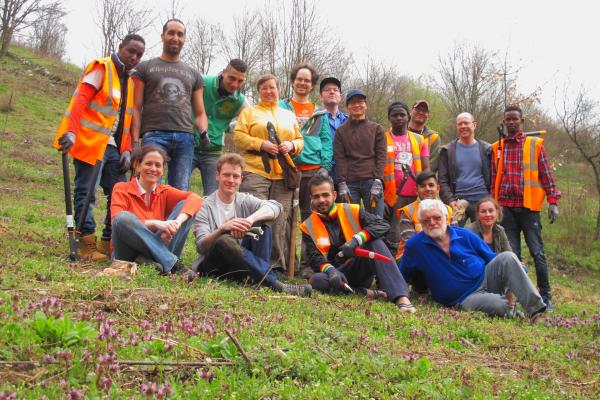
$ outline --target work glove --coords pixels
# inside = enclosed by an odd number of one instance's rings
[[[130,169],[131,165],[131,153],[128,151],[124,151],[120,156],[120,170],[121,174],[125,174]]]
[[[321,167],[321,168],[318,169],[315,175],[319,175],[321,176],[328,177],[329,175],[327,169]]]
[[[200,148],[205,149],[207,149],[210,145],[210,138],[209,138],[207,130],[202,130],[204,131],[200,132],[199,137]]]
[[[345,291],[344,283],[347,283],[347,279],[345,275],[334,267],[331,267],[327,269],[326,268],[325,273],[328,277],[328,281],[331,288],[337,291]]]
[[[60,151],[64,153],[67,153],[73,146],[76,140],[76,134],[70,131],[67,131],[59,138],[58,143],[60,145],[59,150]]]
[[[371,188],[370,193],[370,197],[371,201],[376,200],[376,201],[382,197],[384,188],[382,183],[380,179],[374,179]]]
[[[557,219],[559,215],[559,210],[557,204],[551,204],[549,205],[548,214],[550,221],[551,224],[555,222]]]
[[[355,256],[354,251],[355,249],[359,247],[359,243],[357,239],[353,237],[353,238],[349,240],[341,246],[338,249],[339,253],[342,253],[343,257],[346,258],[351,258]]]
[[[348,186],[347,186],[346,182],[340,182],[338,185],[338,189],[339,201],[342,203],[350,203],[351,201],[349,190]]]

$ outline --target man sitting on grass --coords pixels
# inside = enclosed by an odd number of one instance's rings
[[[217,159],[216,174],[217,190],[205,198],[203,207],[196,216],[194,224],[195,241],[199,256],[192,268],[202,274],[240,281],[250,277],[259,285],[263,283],[276,291],[302,296],[309,296],[312,289],[310,285],[292,285],[278,281],[276,273],[270,269],[271,237],[271,228],[261,223],[274,220],[280,215],[282,208],[281,204],[273,200],[262,200],[247,193],[238,192],[241,183],[245,161],[239,154],[227,153]]]
[[[546,305],[521,266],[520,262],[513,252],[503,252],[496,256],[479,237],[467,229],[447,225],[447,207],[439,200],[426,199],[420,202],[418,215],[423,231],[411,238],[406,244],[400,267],[405,279],[410,282],[415,272],[420,272],[435,301],[449,307],[455,306],[466,311],[482,311],[491,316],[508,316],[513,317],[519,314],[507,300],[505,294],[508,290],[512,291],[529,316],[532,323],[537,322],[546,309]]]

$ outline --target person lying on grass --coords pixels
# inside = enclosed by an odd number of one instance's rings
[[[408,288],[389,250],[381,238],[390,229],[387,221],[377,215],[369,213],[357,204],[335,203],[337,194],[332,180],[328,176],[317,174],[309,181],[309,190],[311,194],[311,205],[313,212],[300,226],[306,248],[309,265],[317,272],[308,279],[313,288],[323,293],[340,292],[354,292],[361,293],[369,297],[383,297],[396,304],[402,312],[414,313],[416,310],[408,299]],[[355,250],[360,247],[388,258],[388,261],[356,257]],[[375,277],[382,291],[369,290]]]
[[[282,205],[274,200],[262,200],[248,193],[242,193],[238,191],[242,182],[245,159],[234,153],[226,153],[217,159],[216,172],[217,190],[205,198],[204,205],[195,218],[194,225],[195,241],[199,256],[192,268],[204,275],[239,281],[251,278],[258,284],[264,284],[274,290],[294,295],[309,296],[312,289],[310,285],[293,285],[280,282],[276,274],[270,267],[272,240],[272,229],[264,223],[277,219],[282,211]]]
[[[513,252],[503,252],[497,255],[491,251],[487,244],[475,234],[466,228],[447,226],[447,207],[439,200],[427,199],[420,202],[418,215],[423,231],[417,234],[407,241],[399,269],[409,283],[416,272],[420,272],[435,301],[443,305],[470,311],[482,311],[491,316],[504,316],[513,317],[521,315],[506,298],[505,293],[509,290],[514,293],[533,323],[537,322],[546,309],[546,305],[521,266],[520,262]]]
[[[181,263],[180,257],[194,217],[201,207],[203,202],[202,198],[191,192],[184,191],[159,183],[164,171],[164,165],[168,160],[166,152],[160,147],[152,144],[143,146],[134,156],[136,177],[127,182],[122,182],[115,185],[112,196],[111,212],[113,235],[112,239],[113,259],[128,261],[133,261],[140,256],[159,264],[164,274],[178,274],[191,283],[197,274]]]

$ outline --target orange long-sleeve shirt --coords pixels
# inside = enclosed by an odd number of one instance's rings
[[[182,212],[188,215],[192,218],[201,209],[204,200],[199,196],[192,192],[181,191],[168,185],[157,184],[149,207],[147,206],[143,195],[140,194],[136,178],[129,181],[117,183],[113,189],[111,200],[111,222],[121,211],[127,211],[131,212],[135,215],[143,222],[147,220],[165,220],[180,201],[185,200]]]

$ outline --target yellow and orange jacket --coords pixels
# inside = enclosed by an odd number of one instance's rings
[[[103,159],[106,147],[118,124],[118,120],[121,103],[121,82],[115,65],[110,56],[94,60],[86,67],[57,131],[53,144],[55,148],[59,147],[58,140],[68,129],[69,117],[77,96],[83,84],[83,77],[91,71],[98,65],[104,66],[104,74],[102,85],[83,112],[80,119],[75,143],[69,153],[72,157],[89,164],[93,165],[99,160]],[[123,130],[119,152],[131,151],[131,144],[130,129],[133,110],[133,79],[127,78],[127,91],[126,106],[123,115]]]
[[[388,206],[393,207],[396,203],[398,196],[394,173],[395,153],[394,155],[395,145],[391,135],[391,131],[386,132],[387,149],[386,162],[384,172],[384,201]],[[421,135],[410,131],[407,131],[411,145],[411,149],[413,160],[412,165],[412,169],[416,175],[422,171],[421,149],[424,139]]]

